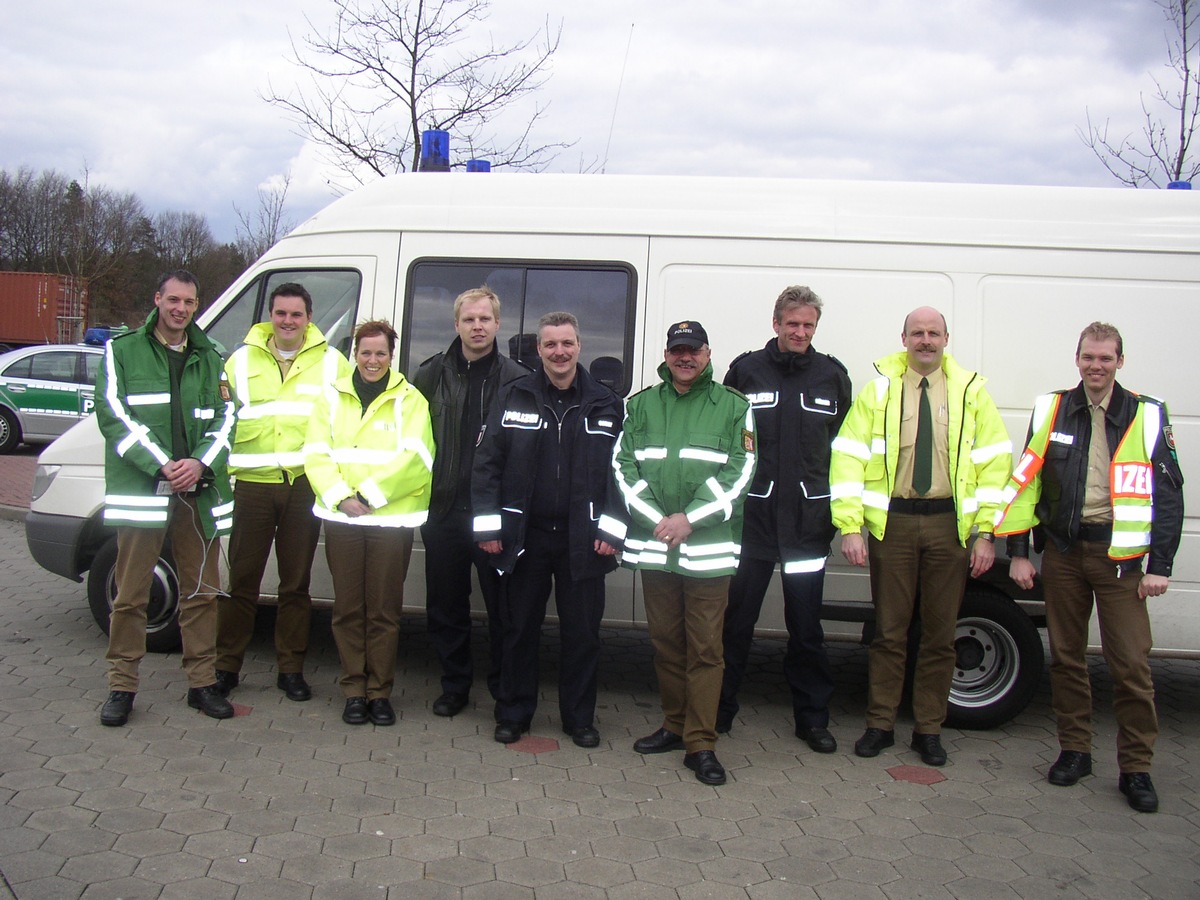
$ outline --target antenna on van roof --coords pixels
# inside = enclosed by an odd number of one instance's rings
[[[631,23],[630,27],[630,31],[620,76],[607,140],[603,159],[600,170],[601,174],[605,173],[619,103],[620,95],[628,59],[633,33],[635,23]]]

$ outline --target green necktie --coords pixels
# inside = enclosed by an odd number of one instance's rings
[[[933,437],[932,415],[928,394],[928,378],[922,377],[920,384],[920,400],[917,432],[915,446],[913,477],[912,481],[914,490],[922,496],[928,493],[932,485]]]

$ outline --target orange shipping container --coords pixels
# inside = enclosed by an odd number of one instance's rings
[[[86,327],[88,292],[87,278],[44,273],[0,272],[0,341],[15,346],[50,343],[67,343],[81,341]]]

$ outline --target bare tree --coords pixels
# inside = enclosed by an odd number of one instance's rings
[[[1169,84],[1151,75],[1155,90],[1151,101],[1142,93],[1141,106],[1144,120],[1141,135],[1110,139],[1108,119],[1101,125],[1094,124],[1088,110],[1086,130],[1077,128],[1077,133],[1110,173],[1123,183],[1135,187],[1148,186],[1161,187],[1171,181],[1192,181],[1200,171],[1200,158],[1191,155],[1191,146],[1200,118],[1200,0],[1156,0],[1173,32],[1167,36],[1167,65],[1172,73]]]
[[[217,245],[205,216],[199,213],[168,210],[155,215],[152,220],[157,254],[165,269],[193,269],[203,257],[213,252]]]
[[[234,209],[239,221],[236,231],[236,247],[248,262],[256,260],[281,238],[295,227],[295,220],[285,217],[284,210],[292,176],[288,173],[284,175],[281,183],[266,189],[258,188],[258,207],[252,212],[244,212],[234,203]]]
[[[370,177],[417,169],[420,159],[420,133],[428,129],[445,130],[474,157],[488,158],[495,167],[540,168],[566,143],[535,144],[530,135],[547,108],[535,103],[531,111],[520,106],[547,82],[551,60],[558,47],[562,28],[552,32],[548,19],[543,31],[514,44],[498,45],[472,27],[489,16],[490,0],[333,0],[337,21],[323,34],[307,19],[312,32],[299,46],[293,41],[294,62],[306,71],[307,83],[285,93],[270,87],[264,98],[291,114],[309,138],[325,148],[331,162],[359,183]],[[491,133],[505,111],[521,109],[521,124],[505,129],[508,139]]]

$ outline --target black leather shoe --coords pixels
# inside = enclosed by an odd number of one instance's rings
[[[600,742],[600,736],[598,730],[592,726],[583,726],[568,732],[576,745],[582,748],[594,748],[599,746]]]
[[[351,697],[346,699],[342,717],[344,723],[352,725],[359,725],[366,724],[369,720],[368,703],[366,697]]]
[[[498,742],[505,744],[517,742],[521,737],[522,733],[529,731],[529,724],[517,722],[512,720],[502,720],[496,724],[494,735],[494,739]]]
[[[806,728],[798,725],[796,731],[796,736],[807,743],[814,752],[821,753],[834,753],[837,749],[837,741],[827,728],[821,727]]]
[[[914,731],[910,744],[911,748],[919,754],[923,762],[929,766],[939,767],[945,765],[947,761],[947,754],[940,740],[940,734],[922,734]]]
[[[894,731],[868,727],[860,738],[855,744],[854,751],[857,756],[864,758],[872,758],[878,756],[881,750],[894,745]]]
[[[215,683],[223,697],[228,697],[232,690],[238,686],[240,682],[239,674],[224,670],[216,669],[215,674],[216,679]]]
[[[368,715],[372,723],[379,726],[390,726],[395,724],[396,716],[392,706],[387,698],[377,698],[368,701],[367,706]]]
[[[697,779],[703,783],[711,785],[721,785],[726,783],[726,773],[723,767],[719,762],[714,751],[706,750],[684,754],[684,764],[694,772]]]
[[[1141,772],[1137,773],[1120,773],[1118,785],[1120,792],[1126,796],[1129,806],[1136,811],[1140,812],[1151,813],[1157,812],[1159,804],[1158,798],[1149,773]]]
[[[133,707],[135,693],[124,691],[111,691],[109,697],[103,705],[100,712],[100,721],[103,726],[116,727],[125,725]]]
[[[279,673],[277,677],[277,687],[284,692],[289,700],[298,701],[306,701],[312,698],[312,691],[301,672],[294,673]]]
[[[644,754],[651,754],[667,752],[683,748],[683,740],[682,736],[671,732],[664,728],[660,728],[656,732],[635,741],[633,748],[636,752]]]
[[[233,707],[222,694],[218,685],[215,683],[201,688],[189,688],[187,695],[187,703],[189,707],[200,710],[207,716],[218,719],[234,717]]]
[[[432,710],[434,714],[443,717],[452,717],[459,713],[467,706],[469,699],[468,695],[464,693],[445,692],[433,703]]]
[[[1076,784],[1082,777],[1092,775],[1092,758],[1090,753],[1075,751],[1062,751],[1056,761],[1049,770],[1047,779],[1050,784],[1058,786],[1071,786]]]

